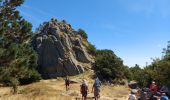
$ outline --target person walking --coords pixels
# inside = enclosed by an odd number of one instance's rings
[[[150,91],[151,95],[150,98],[151,100],[155,100],[155,97],[154,96],[156,95],[158,87],[157,86],[155,82],[156,81],[152,81],[151,85],[150,86]]]
[[[157,86],[155,82],[156,81],[152,81],[152,84],[150,86],[150,92],[151,92],[155,94],[157,91]]]
[[[86,100],[87,99],[87,95],[89,90],[88,89],[88,85],[86,80],[84,78],[83,81],[81,85],[80,86],[80,91],[82,95],[82,100]]]
[[[161,95],[160,100],[169,100],[167,95],[165,94],[167,93],[162,92]]]
[[[95,100],[98,100],[100,97],[100,93],[101,81],[97,78],[96,78],[93,85],[92,90],[93,93],[94,91],[94,96]]]
[[[70,84],[70,80],[68,76],[66,76],[65,81],[66,91],[68,91]]]
[[[131,94],[130,92],[128,100],[137,100],[137,98],[135,94],[134,90],[131,90]]]
[[[170,96],[170,93],[168,88],[165,84],[161,87],[160,92],[165,92],[168,97]]]

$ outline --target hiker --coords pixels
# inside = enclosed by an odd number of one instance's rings
[[[80,87],[81,87],[80,90],[80,91],[82,95],[82,100],[86,100],[87,99],[87,95],[89,90],[88,91],[88,86],[87,81],[83,79],[83,81]]]
[[[170,95],[168,87],[165,85],[163,85],[160,90],[160,92],[162,92],[166,93],[166,94],[169,98]]]
[[[66,75],[65,81],[66,91],[69,89],[70,81],[69,77],[67,76]]]
[[[101,81],[97,78],[96,78],[92,88],[92,92],[94,92],[94,96],[95,100],[98,100],[100,97],[100,91]]]
[[[147,90],[144,88],[142,88],[140,95],[140,100],[147,100]]]
[[[134,92],[132,88],[130,95],[129,93],[129,97],[128,100],[137,100],[135,93],[135,90]]]
[[[155,82],[156,81],[152,81],[152,84],[150,86],[150,92],[154,94],[156,94],[157,90],[157,86]]]
[[[162,92],[161,95],[160,100],[169,100],[168,97],[165,92]]]
[[[151,85],[150,86],[150,99],[152,100],[156,100],[155,96],[157,93],[157,86],[155,82],[156,81],[152,81]]]

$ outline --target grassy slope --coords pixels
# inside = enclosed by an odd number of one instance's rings
[[[87,73],[76,76],[70,78],[72,79],[78,82],[79,83],[71,84],[70,90],[68,91],[65,90],[64,80],[61,78],[58,79],[42,80],[39,82],[19,87],[19,93],[15,95],[11,94],[11,89],[8,87],[1,87],[0,90],[0,100],[77,100],[75,99],[80,100],[81,96],[80,92],[79,91],[82,78],[84,78],[88,81],[89,87],[89,89],[88,100],[93,100],[92,97],[93,97],[93,93],[91,93],[91,89],[93,81],[90,77],[91,77],[91,75]],[[129,92],[129,89],[125,86],[107,86],[103,85],[101,88],[101,99],[99,100],[127,100],[127,96]]]

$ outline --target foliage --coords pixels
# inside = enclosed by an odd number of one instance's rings
[[[82,29],[78,29],[78,34],[79,34],[85,39],[89,38],[88,37],[87,33]]]
[[[138,76],[141,70],[142,70],[139,65],[136,64],[134,67],[129,68],[129,69],[133,76],[131,76],[131,79],[134,80],[138,80],[138,77],[140,76]]]
[[[60,21],[65,24],[68,22],[65,20]]]
[[[170,72],[169,74],[170,70],[170,43],[169,41],[166,50],[164,47],[163,51],[164,55],[162,59],[153,59],[152,65],[151,63],[150,65],[145,67],[142,70],[137,64],[136,66],[129,69],[131,73],[132,77],[131,75],[131,80],[134,80],[138,82],[139,86],[144,87],[148,87],[151,81],[153,80],[157,81],[156,82],[159,86],[166,85],[170,88]]]
[[[166,48],[163,48],[163,52],[162,52],[164,56],[163,59],[169,61],[170,61],[170,42],[169,40]]]
[[[147,70],[150,70],[150,73],[149,73],[152,80],[154,80],[160,85],[166,85],[170,87],[170,72],[169,74],[170,70],[170,62],[169,61],[161,60],[157,60],[159,61],[155,61],[149,66],[148,66]]]
[[[139,86],[141,87],[145,87],[149,85],[148,84],[150,80],[149,78],[148,80],[149,77],[147,73],[144,69],[140,68],[140,66],[136,64],[134,67],[129,68],[129,69],[131,73],[131,78],[129,79],[137,81]]]
[[[89,54],[96,55],[96,49],[95,45],[94,45],[90,43],[88,43],[87,50]]]
[[[123,61],[118,57],[115,55],[113,51],[109,50],[105,50],[107,49],[103,50],[97,50],[96,54],[95,63],[93,67],[94,70],[97,76],[103,79],[120,79],[120,80],[125,78],[125,70],[127,71],[125,66],[123,65]]]
[[[129,69],[129,67],[124,65],[122,68],[123,76],[126,78],[124,79],[131,80],[132,76],[132,74]]]
[[[37,55],[30,45],[30,41],[32,37],[33,34],[31,30],[32,30],[32,25],[20,16],[18,10],[17,12],[16,7],[21,5],[24,1],[22,0],[1,0],[0,3],[0,29],[0,76],[0,82],[4,84],[5,85],[12,86],[14,90],[14,92],[17,92],[17,85],[21,84],[20,80],[27,79],[33,80],[30,82],[36,81],[40,79],[40,75],[39,74],[36,70],[37,64]]]

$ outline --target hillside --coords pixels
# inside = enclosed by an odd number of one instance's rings
[[[42,80],[39,82],[23,86],[19,86],[19,90],[18,94],[14,95],[11,93],[11,89],[8,87],[1,87],[0,90],[0,100],[48,100],[81,100],[81,95],[79,91],[82,78],[84,77],[87,81],[88,79],[89,89],[88,100],[93,100],[93,93],[91,93],[91,89],[93,81],[90,77],[91,77],[91,75],[86,73],[85,74],[77,75],[79,76],[70,77],[72,81],[73,80],[77,82],[78,83],[71,84],[70,90],[68,91],[65,90],[64,80],[61,78],[56,79]],[[127,96],[129,92],[129,89],[125,86],[111,86],[103,85],[101,88],[101,96],[100,100],[127,100]]]

